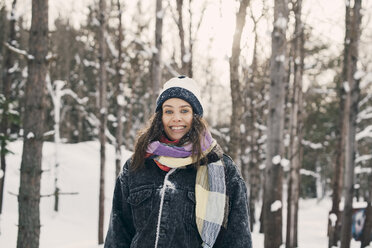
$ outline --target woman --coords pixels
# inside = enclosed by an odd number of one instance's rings
[[[167,247],[172,248],[221,247],[248,248],[252,247],[249,226],[249,219],[246,189],[244,182],[231,158],[223,154],[220,147],[212,137],[203,118],[203,108],[201,104],[197,83],[189,77],[181,76],[172,79],[165,83],[164,87],[157,100],[155,114],[136,142],[134,154],[126,163],[116,182],[109,228],[106,239],[105,248],[130,247],[134,248]]]

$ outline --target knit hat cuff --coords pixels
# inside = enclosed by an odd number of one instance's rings
[[[203,114],[203,109],[197,97],[190,91],[184,88],[180,87],[171,87],[162,92],[158,99],[157,100],[155,113],[161,110],[162,106],[163,103],[167,100],[171,98],[179,98],[187,102],[192,106],[194,113],[200,116],[204,115]]]

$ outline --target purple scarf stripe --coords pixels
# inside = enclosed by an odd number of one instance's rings
[[[192,144],[188,144],[182,147],[179,147],[159,142],[160,141],[155,141],[150,143],[146,151],[148,153],[150,153],[159,156],[165,156],[179,158],[183,158],[188,157],[192,155]],[[204,138],[201,143],[202,143],[202,151],[204,151],[208,149],[211,145],[213,141],[213,139],[210,133],[209,132],[205,132],[204,134]]]

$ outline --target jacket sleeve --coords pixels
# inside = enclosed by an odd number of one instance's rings
[[[129,159],[124,166],[122,171],[119,175],[116,181],[113,198],[112,207],[108,231],[106,237],[104,248],[129,248],[131,244],[132,239],[134,235],[135,231],[132,218],[131,210],[127,200],[129,194],[128,185],[128,173]]]
[[[247,189],[244,181],[238,171],[236,166],[230,158],[226,156],[224,160],[227,168],[227,191],[229,198],[229,211],[226,230],[224,228],[221,234],[220,240],[217,240],[218,247],[251,248],[252,246],[249,218],[249,209],[248,202]]]

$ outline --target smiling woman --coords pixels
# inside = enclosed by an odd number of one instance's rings
[[[105,244],[105,248],[124,247],[172,247],[176,248],[197,247],[209,248],[214,247],[222,247],[251,248],[252,244],[249,226],[248,203],[245,183],[231,158],[223,154],[222,149],[212,137],[203,118],[203,108],[197,83],[192,79],[181,75],[166,82],[157,100],[155,113],[148,126],[139,135],[132,158],[127,161],[117,180],[114,196],[110,222]]]

